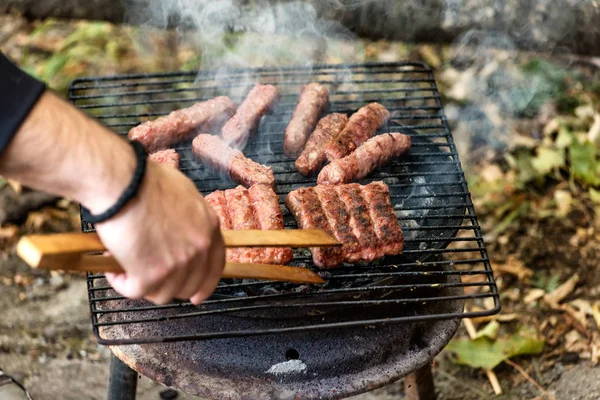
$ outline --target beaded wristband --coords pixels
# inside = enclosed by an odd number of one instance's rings
[[[136,168],[132,179],[129,185],[122,194],[114,205],[102,213],[97,215],[92,215],[88,209],[82,206],[82,214],[85,221],[93,224],[105,221],[111,218],[119,212],[137,193],[140,187],[144,177],[147,163],[147,154],[144,147],[138,141],[131,141],[130,143],[135,150],[136,158]]]

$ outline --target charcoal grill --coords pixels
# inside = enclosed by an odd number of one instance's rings
[[[112,290],[101,275],[88,274],[87,281],[93,332],[99,343],[109,345],[118,357],[135,370],[165,384],[211,398],[292,398],[300,392],[303,398],[340,398],[384,385],[424,366],[444,347],[456,331],[460,318],[492,315],[500,311],[498,293],[471,198],[431,69],[421,62],[346,65],[323,65],[300,68],[239,69],[83,78],[72,81],[68,97],[78,107],[122,135],[142,121],[156,118],[179,108],[220,95],[227,95],[239,104],[255,82],[277,84],[283,96],[271,114],[264,117],[257,132],[243,152],[249,157],[273,168],[287,228],[297,227],[284,203],[285,195],[298,187],[316,185],[315,177],[306,178],[295,171],[294,160],[283,156],[282,134],[293,112],[301,85],[314,80],[325,84],[331,92],[328,112],[352,113],[371,100],[382,103],[392,114],[391,121],[378,133],[398,131],[411,135],[413,145],[409,153],[360,182],[382,180],[390,186],[391,199],[406,238],[404,254],[367,265],[346,265],[333,270],[319,271],[328,283],[318,286],[239,280],[223,280],[212,297],[197,308],[183,301],[161,306],[125,299]],[[192,156],[190,142],[175,147],[182,157],[181,169],[204,194],[233,187],[237,184],[201,166]],[[300,359],[307,369],[279,375],[268,369],[289,359]],[[317,270],[306,249],[297,249],[292,264]],[[82,218],[82,231],[89,232],[95,229]],[[169,372],[164,365],[175,364]]]

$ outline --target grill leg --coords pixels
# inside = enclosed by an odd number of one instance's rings
[[[424,366],[415,372],[406,376],[404,379],[404,384],[406,396],[406,400],[436,400],[435,390],[430,362]]]
[[[110,372],[108,388],[108,400],[136,400],[136,395],[138,376],[139,375],[125,364],[113,354],[111,355],[110,368]]]

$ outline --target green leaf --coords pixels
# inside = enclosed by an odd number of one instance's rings
[[[486,337],[481,337],[473,340],[465,339],[453,339],[445,349],[453,353],[452,361],[458,364],[470,366],[476,368],[492,369],[504,361],[518,355],[537,354],[542,352],[545,342],[526,332],[517,332],[511,336],[493,341]]]
[[[555,272],[549,279],[546,284],[545,288],[546,292],[551,292],[553,291],[560,286],[560,274],[556,273]]]
[[[535,179],[538,175],[532,164],[533,157],[528,150],[519,150],[515,155],[516,168],[518,172],[518,178],[520,182],[525,183]]]
[[[557,148],[565,148],[569,146],[572,142],[573,140],[573,136],[569,130],[564,127],[560,127],[559,130],[558,134],[555,141],[555,144]]]
[[[477,332],[475,338],[476,339],[483,337],[487,337],[488,339],[493,340],[497,339],[500,325],[497,321],[493,320],[493,321],[489,322],[485,327]]]
[[[600,185],[600,163],[597,159],[595,146],[588,141],[580,142],[574,137],[573,142],[569,148],[569,154],[571,175],[575,178],[580,180],[587,184],[594,186]]]
[[[591,200],[595,203],[600,204],[600,191],[590,188],[589,193]]]
[[[69,58],[67,54],[61,53],[55,53],[46,63],[44,66],[44,70],[42,78],[45,82],[49,82],[65,65]]]
[[[533,167],[538,173],[542,175],[546,175],[552,171],[557,168],[563,167],[565,164],[565,156],[564,151],[545,147],[539,147],[537,150],[537,155],[532,159],[531,163]]]

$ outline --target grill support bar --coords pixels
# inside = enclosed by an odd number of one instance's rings
[[[431,362],[429,362],[414,373],[407,375],[404,379],[404,384],[406,400],[436,400],[435,390],[431,366]]]
[[[109,378],[108,387],[108,400],[135,400],[136,396],[138,376],[137,372],[130,368],[112,353],[111,353]]]

